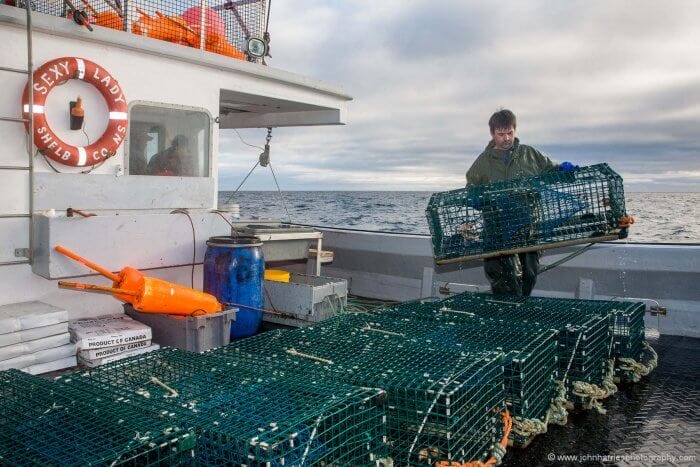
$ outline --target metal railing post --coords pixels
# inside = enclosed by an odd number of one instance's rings
[[[34,89],[33,74],[33,51],[32,34],[33,28],[32,23],[31,2],[27,0],[26,5],[27,39],[27,63],[29,94],[29,130],[27,138],[29,189],[29,250],[28,255],[29,263],[32,264],[34,255],[34,227],[33,223],[34,201],[34,196],[33,192],[34,186],[34,145],[33,141],[34,133],[34,102],[33,93]]]
[[[200,3],[200,49],[205,51],[206,41],[206,12],[207,0],[201,0]]]
[[[130,32],[129,16],[130,2],[129,0],[123,0],[122,4],[123,24],[123,30],[126,32]]]

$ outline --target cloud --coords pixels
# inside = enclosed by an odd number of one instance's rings
[[[582,164],[606,161],[640,189],[646,185],[673,190],[700,191],[695,171],[700,170],[700,144],[696,135],[700,116],[700,31],[694,21],[700,13],[700,3],[691,0],[666,3],[647,0],[633,2],[581,1],[505,1],[493,4],[477,1],[388,1],[380,2],[307,0],[302,9],[297,2],[273,2],[271,16],[273,66],[342,85],[355,98],[349,105],[348,125],[340,127],[287,128],[274,130],[272,158],[282,189],[437,190],[462,185],[465,171],[488,141],[487,117],[501,106],[512,108],[518,115],[518,130],[522,141],[542,149],[556,160],[570,160]],[[258,150],[242,145],[233,131],[224,131],[221,136],[220,183],[221,189],[236,187],[256,160]],[[253,174],[244,188],[275,189],[270,173]],[[262,145],[265,130],[246,130],[245,137]]]

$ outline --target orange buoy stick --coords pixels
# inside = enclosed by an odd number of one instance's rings
[[[116,274],[96,264],[59,245],[55,245],[55,250],[64,255],[82,264],[106,277],[114,282],[118,282],[120,277]]]
[[[67,288],[80,291],[111,294],[117,299],[131,304],[135,310],[148,313],[160,313],[176,315],[186,315],[216,313],[221,312],[224,308],[213,295],[184,286],[159,279],[145,276],[138,270],[128,266],[124,268],[117,274],[111,272],[100,266],[85,259],[73,252],[57,244],[55,249],[59,252],[99,273],[113,281],[113,286],[109,287],[80,283],[62,281],[58,283],[59,287]]]
[[[134,296],[138,296],[138,293],[133,291],[122,289],[115,288],[111,287],[100,286],[93,284],[82,283],[63,281],[59,281],[58,284],[59,287],[83,291],[89,292],[102,293]]]

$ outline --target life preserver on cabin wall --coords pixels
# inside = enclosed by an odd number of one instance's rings
[[[90,60],[74,57],[62,57],[50,61],[44,64],[33,73],[34,117],[34,143],[40,152],[55,161],[71,166],[83,166],[96,164],[114,155],[126,136],[128,111],[127,103],[118,81],[103,68]],[[106,101],[109,111],[109,122],[103,135],[95,142],[85,147],[74,146],[64,142],[52,131],[45,116],[44,107],[47,97],[53,88],[64,83],[70,79],[80,79],[96,87]],[[29,119],[29,82],[24,89],[22,101],[22,114],[24,119]],[[25,127],[29,132],[29,122],[25,122]]]

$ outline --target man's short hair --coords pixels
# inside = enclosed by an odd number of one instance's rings
[[[189,141],[187,137],[181,134],[179,134],[173,138],[171,146],[174,148],[182,147],[186,147],[189,143]]]
[[[489,125],[491,133],[493,133],[499,129],[506,129],[511,127],[516,128],[516,118],[515,114],[511,111],[507,109],[501,109],[492,115],[489,120]]]

